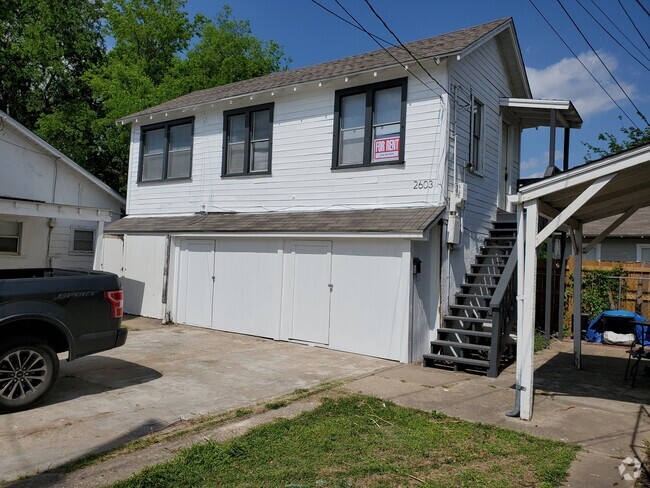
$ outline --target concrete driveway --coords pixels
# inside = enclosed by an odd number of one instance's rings
[[[261,402],[297,389],[310,387],[324,381],[370,373],[395,363],[384,360],[312,347],[186,326],[163,326],[159,321],[137,317],[124,320],[129,327],[129,338],[122,348],[88,357],[69,363],[62,361],[58,383],[45,402],[30,410],[0,416],[0,480],[6,481],[45,470],[91,453],[108,449],[183,420],[210,413],[217,413]]]

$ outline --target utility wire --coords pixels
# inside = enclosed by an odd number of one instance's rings
[[[649,67],[628,50],[617,38],[613,36],[605,26],[597,19],[595,17],[583,4],[580,0],[575,0],[578,4],[601,28],[611,39],[615,42],[631,57],[636,61],[644,68],[648,71],[650,71],[650,67]]]
[[[351,22],[325,6],[320,3],[316,0],[310,0],[315,4],[332,15],[356,29],[366,33],[375,39],[383,42],[393,47],[397,47],[397,45],[374,34],[369,32],[362,27]]]
[[[369,0],[365,0],[365,2],[370,9],[399,44],[417,63],[438,86],[449,95],[449,93],[430,73],[420,62],[418,58],[406,47],[398,37],[390,28],[381,16],[377,12],[373,7]]]
[[[620,33],[646,60],[650,61],[650,58],[638,47],[636,43],[631,40],[625,33],[612,19],[609,15],[604,12],[598,4],[594,0],[590,0],[591,2],[600,12],[616,29]]]
[[[545,16],[533,2],[533,0],[528,1],[539,14],[551,29],[557,36],[565,46],[573,55],[598,85],[619,109],[631,122],[637,129],[638,127],[632,119],[604,87],[601,82],[599,82],[593,74],[578,56]]]
[[[621,0],[618,0],[618,2],[621,7],[632,24],[634,28],[649,50],[650,50],[650,46],[643,35],[639,30],[636,25],[636,24],[632,18],[627,11],[627,10],[622,3]]]
[[[379,37],[371,33],[349,12],[336,0],[337,4],[348,14],[357,25],[351,23],[323,6],[315,0],[310,0],[315,4],[327,11],[341,20],[364,32],[384,51],[390,56],[400,65],[406,69],[409,69],[405,64],[400,61],[383,45],[378,41]],[[424,86],[434,93],[437,93],[412,71],[411,70],[411,75],[419,81]],[[383,41],[394,47],[399,47],[392,44],[388,41]]]
[[[589,47],[609,74],[619,88],[636,111],[637,114],[641,113],[640,109],[636,105],[622,86],[605,63],[601,57],[590,42],[567,10],[562,4],[560,0],[556,0],[558,4],[567,16],[576,29],[585,41]]]
[[[637,4],[643,9],[648,16],[650,16],[650,13],[640,1],[641,0],[636,0]]]

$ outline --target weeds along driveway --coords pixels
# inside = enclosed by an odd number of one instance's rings
[[[6,481],[45,470],[93,452],[105,450],[175,423],[209,413],[216,413],[261,402],[296,389],[309,387],[328,380],[368,373],[396,363],[373,358],[300,345],[186,326],[162,326],[159,321],[137,317],[124,320],[130,329],[127,343],[123,347],[68,363],[62,360],[59,381],[44,403],[30,410],[0,416],[0,480]]]

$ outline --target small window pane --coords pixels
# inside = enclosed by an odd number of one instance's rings
[[[169,149],[173,151],[183,149],[187,150],[191,149],[192,143],[192,124],[183,124],[185,125],[174,126],[170,127],[170,145]]]
[[[268,140],[266,141],[252,142],[252,149],[251,153],[252,157],[251,166],[251,172],[263,172],[268,171],[269,161],[269,151],[270,145]]]
[[[5,253],[18,253],[18,242],[19,242],[18,238],[0,237],[0,252]]]
[[[340,126],[342,130],[355,128],[364,127],[365,123],[365,101],[366,97],[365,93],[343,97],[341,100]]]
[[[245,147],[243,142],[235,144],[228,144],[227,163],[227,174],[239,174],[243,173],[244,169],[244,151]]]
[[[78,230],[74,230],[74,234],[73,251],[93,252],[94,236],[94,231]]]
[[[6,237],[7,236],[11,236],[18,237],[19,235],[20,223],[16,222],[12,222],[0,221],[0,236]]]
[[[163,158],[163,153],[155,155],[146,155],[144,156],[142,172],[142,181],[160,180],[162,178]]]
[[[270,110],[264,110],[252,113],[252,125],[253,129],[252,134],[252,139],[255,141],[264,140],[268,140],[270,137]]]
[[[144,154],[162,154],[164,151],[164,139],[165,131],[162,127],[161,129],[146,131],[144,134]]]
[[[401,105],[402,87],[394,87],[388,89],[380,90],[375,93],[374,108],[374,113],[373,124],[378,125],[390,123],[399,122],[401,117]]]
[[[343,131],[341,132],[340,143],[339,165],[361,164],[363,162],[364,142],[364,136],[365,130],[362,128]]]
[[[187,149],[188,150],[170,151],[168,159],[167,170],[167,178],[186,178],[190,177],[191,157],[191,150]]]
[[[245,113],[240,115],[230,116],[228,119],[228,143],[239,143],[245,141]]]
[[[641,262],[647,263],[650,262],[650,247],[642,247],[641,250]]]

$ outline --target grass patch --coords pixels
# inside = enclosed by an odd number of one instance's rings
[[[536,330],[534,337],[534,352],[538,352],[542,350],[546,349],[550,347],[550,340],[547,340],[544,333],[540,331]]]
[[[291,486],[295,487],[394,486],[400,485],[445,486],[557,486],[561,484],[579,447],[559,442],[535,438],[526,434],[481,424],[475,424],[438,414],[400,407],[373,397],[356,395],[332,399],[327,397],[318,408],[291,420],[282,419],[259,427],[240,437],[224,443],[210,442],[194,445],[180,452],[173,460],[145,470],[115,487],[183,486]]]

